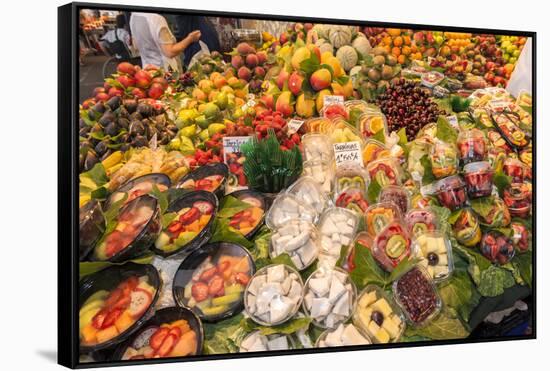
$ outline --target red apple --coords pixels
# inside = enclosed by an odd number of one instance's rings
[[[156,82],[155,82],[151,84],[151,86],[147,92],[149,97],[156,100],[157,99],[158,99],[163,95],[164,91],[163,87],[160,83]]]
[[[130,75],[134,75],[136,71],[135,66],[130,63],[126,62],[123,62],[118,64],[117,69],[118,72]]]

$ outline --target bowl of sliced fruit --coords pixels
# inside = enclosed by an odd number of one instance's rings
[[[84,277],[79,284],[79,325],[80,347],[83,354],[107,348],[124,341],[140,327],[151,313],[158,298],[162,282],[156,269],[151,265],[131,263],[113,266]]]
[[[152,318],[144,324],[144,326],[127,341],[116,350],[113,358],[117,360],[130,361],[164,358],[175,358],[195,356],[201,354],[204,335],[202,324],[200,320],[193,311],[186,308],[176,307],[169,307],[158,310]]]
[[[228,176],[228,168],[226,164],[222,163],[213,163],[204,165],[189,173],[180,180],[176,186],[178,188],[189,190],[202,190],[214,193],[218,198],[222,198],[225,193],[225,188]]]
[[[177,305],[189,308],[203,320],[209,322],[215,322],[241,312],[243,308],[243,296],[245,288],[255,271],[255,267],[253,259],[246,249],[239,245],[232,243],[223,242],[204,245],[185,258],[175,273],[172,288],[172,294]]]
[[[189,254],[208,241],[211,235],[211,228],[215,218],[218,207],[218,201],[216,197],[213,193],[205,191],[192,191],[185,194],[171,203],[162,217],[162,230],[155,242],[153,250],[156,254],[166,257],[181,253]]]

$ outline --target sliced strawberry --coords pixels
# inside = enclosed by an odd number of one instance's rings
[[[151,336],[149,340],[149,344],[153,349],[158,350],[161,346],[171,330],[167,327],[161,327]]]
[[[92,322],[92,326],[97,329],[102,329],[103,325],[105,321],[106,315],[107,317],[108,312],[106,309],[102,309],[93,317]]]
[[[202,282],[198,282],[193,284],[192,289],[192,295],[194,299],[198,302],[202,302],[208,298],[209,290],[208,285]]]
[[[169,232],[174,234],[179,232],[180,231],[182,227],[182,223],[178,221],[175,221],[170,224],[167,229]]]
[[[250,279],[249,275],[245,273],[241,272],[238,272],[235,276],[235,281],[243,285],[247,285]]]
[[[215,276],[215,277],[211,279],[209,284],[208,287],[208,292],[210,295],[214,295],[219,296],[221,292],[223,295],[224,287],[224,282],[223,278],[219,276]]]
[[[114,307],[114,306],[123,296],[123,290],[119,288],[117,288],[111,292],[107,298],[105,302],[105,307],[109,308]]]
[[[179,217],[179,221],[184,225],[188,225],[192,223],[199,218],[201,214],[199,210],[195,207],[191,207],[190,209]]]
[[[199,280],[204,282],[207,283],[208,283],[213,276],[217,273],[217,269],[216,267],[212,267],[212,268],[207,269],[202,272],[199,278]]]
[[[128,295],[125,295],[120,298],[112,307],[114,309],[125,309],[130,305],[131,301],[131,296],[130,292]]]
[[[136,288],[135,290],[131,292],[130,297],[130,302],[128,308],[128,312],[132,317],[137,318],[141,317],[148,309],[152,302],[152,297],[150,292],[140,288]]]
[[[181,336],[182,332],[180,328],[178,327],[172,327],[169,333],[169,335],[172,335],[176,337],[176,339],[179,339]]]
[[[175,345],[178,339],[175,335],[169,335],[164,338],[164,339],[161,345],[157,350],[157,354],[161,357],[165,357],[166,356],[171,352]]]
[[[115,324],[116,320],[119,318],[123,311],[122,309],[113,309],[113,310],[109,312],[106,316],[102,325],[102,328],[107,328]]]

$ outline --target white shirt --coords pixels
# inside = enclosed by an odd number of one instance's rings
[[[109,30],[101,39],[106,41],[110,43],[114,43],[117,39],[117,35],[118,36],[118,40],[122,41],[128,49],[130,46],[130,35],[125,29],[119,28],[120,29],[113,30]],[[115,34],[116,31],[116,36]]]
[[[143,67],[149,64],[159,67],[164,68],[170,67],[175,70],[181,70],[178,59],[166,57],[162,52],[161,44],[171,44],[177,42],[169,27],[165,18],[159,14],[149,13],[132,13],[130,21],[130,27],[134,43],[140,53]]]

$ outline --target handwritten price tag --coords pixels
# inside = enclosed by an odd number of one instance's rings
[[[288,122],[287,127],[288,125],[288,133],[291,134],[298,132],[298,131],[304,123],[304,120],[292,119]]]
[[[458,120],[456,115],[450,115],[446,117],[450,125],[454,127],[455,129],[459,129],[459,125]]]
[[[333,150],[334,148],[336,166],[339,167],[346,163],[352,163],[356,164],[361,167],[363,167],[363,163],[361,147],[360,142],[356,141],[351,142],[337,143],[333,143]]]
[[[323,98],[323,107],[325,107],[336,104],[339,104],[343,105],[344,103],[344,97],[340,95],[325,95]]]
[[[250,141],[253,138],[250,136],[238,136],[236,137],[223,137],[224,158],[224,162],[227,162],[227,155],[234,153],[241,153],[241,145]]]

